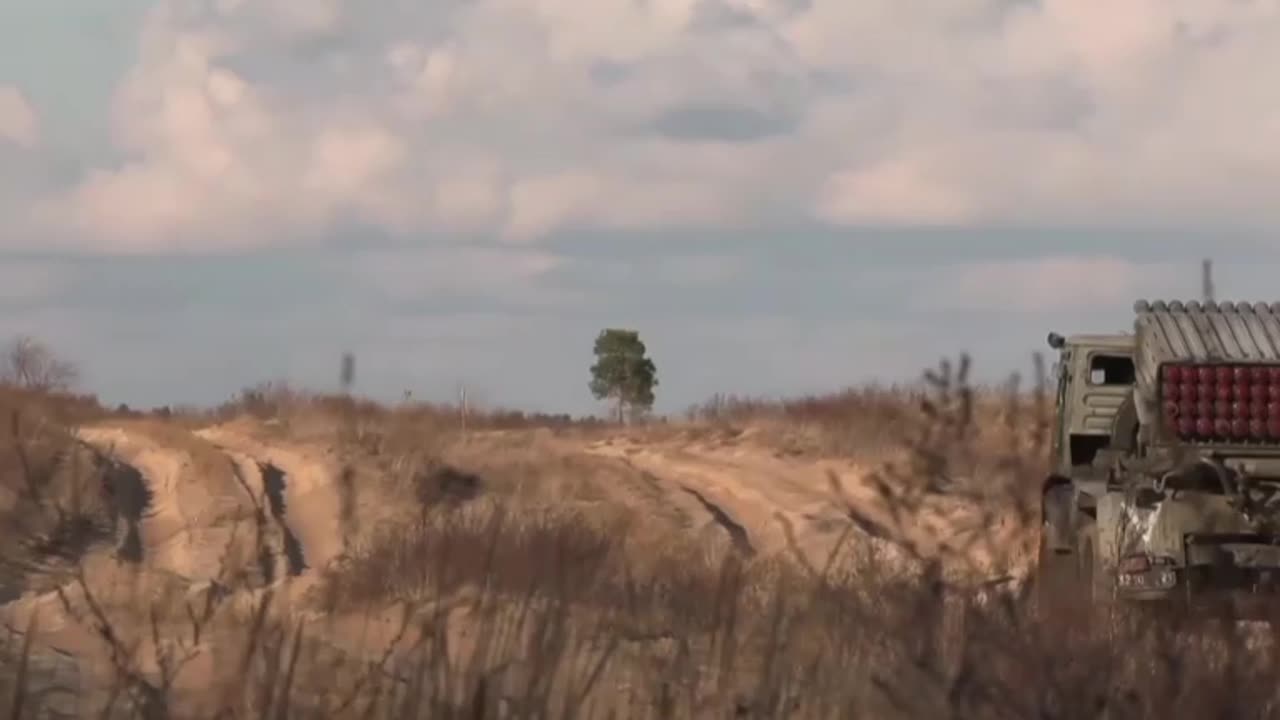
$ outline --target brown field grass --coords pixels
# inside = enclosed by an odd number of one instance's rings
[[[0,701],[13,719],[71,713],[101,717],[354,717],[1151,718],[1276,716],[1276,639],[1253,632],[1243,642],[1231,628],[1191,629],[1122,620],[1111,633],[1039,622],[1027,582],[980,557],[1026,564],[1037,526],[1036,492],[1047,461],[1048,410],[1043,395],[1019,388],[975,390],[967,386],[964,365],[941,368],[915,389],[854,389],[830,396],[774,401],[716,398],[681,418],[629,426],[502,411],[471,413],[464,437],[458,409],[420,404],[385,407],[349,398],[311,395],[279,386],[255,388],[213,412],[103,410],[91,400],[5,390],[0,397],[8,429],[1,445],[4,584],[44,598],[0,639]],[[343,538],[338,561],[309,575],[271,580],[227,568],[201,582],[122,567],[99,549],[118,529],[120,508],[110,495],[112,461],[74,436],[75,427],[121,427],[182,451],[182,482],[198,482],[218,460],[208,450],[234,436],[243,452],[288,443],[294,454],[270,462],[324,462],[349,481],[342,514],[364,524],[331,529]],[[874,513],[852,490],[831,489],[842,501],[833,551],[820,563],[780,554],[751,555],[655,524],[654,509],[630,513],[612,492],[629,467],[576,449],[617,442],[625,449],[696,444],[756,452],[785,462],[854,460],[876,466],[867,484],[883,511]],[[944,523],[926,538],[920,518],[949,512],[963,502],[979,532],[963,533]],[[272,516],[263,497],[245,533],[263,546]],[[75,638],[77,653],[59,652],[44,637]],[[374,519],[367,508],[382,504],[402,512]],[[198,441],[188,431],[215,426],[225,429]]]

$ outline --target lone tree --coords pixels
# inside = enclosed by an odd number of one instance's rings
[[[592,378],[589,387],[596,399],[611,399],[615,404],[618,422],[624,422],[627,411],[647,410],[651,408],[655,399],[654,389],[658,384],[655,364],[646,355],[646,346],[641,340],[637,331],[612,328],[599,332],[594,344],[596,362],[591,368]]]

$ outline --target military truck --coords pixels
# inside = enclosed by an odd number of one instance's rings
[[[1280,304],[1138,300],[1132,334],[1048,335],[1048,345],[1058,352],[1051,472],[1043,481],[1039,572],[1043,603],[1070,597],[1093,608],[1118,602],[1129,607],[1185,610],[1199,606],[1234,613],[1236,617],[1267,617],[1280,572]]]

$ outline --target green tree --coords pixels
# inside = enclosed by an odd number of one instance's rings
[[[655,364],[646,355],[647,350],[637,331],[613,328],[601,330],[593,345],[596,362],[591,368],[591,380],[589,386],[594,397],[601,400],[608,398],[614,402],[619,423],[625,421],[626,411],[649,410],[655,400],[654,389],[658,384]]]

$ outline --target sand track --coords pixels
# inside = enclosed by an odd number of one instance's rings
[[[325,568],[348,554],[359,537],[360,526],[375,527],[414,509],[402,498],[388,497],[388,483],[357,481],[352,458],[342,458],[329,447],[291,442],[273,437],[251,423],[230,423],[188,432],[171,426],[117,423],[81,429],[79,438],[111,463],[110,479],[122,528],[117,552],[120,558],[196,581],[213,579],[226,570],[223,562],[236,527],[257,556],[235,560],[256,570],[264,584],[301,577],[309,587]],[[620,437],[589,443],[542,439],[516,461],[520,481],[537,467],[551,487],[591,486],[600,501],[635,514],[652,533],[691,533],[700,539],[718,537],[744,556],[789,556],[816,567],[824,563],[847,531],[849,506],[874,519],[888,520],[889,510],[864,481],[868,470],[848,461],[785,457],[747,442],[702,443],[685,438],[643,443]],[[482,451],[484,463],[501,459],[500,445]],[[941,519],[955,530],[964,524],[959,517]],[[832,477],[837,478],[845,490],[833,492]]]
[[[131,637],[146,634],[145,622],[137,626],[137,612],[155,606],[161,614],[174,613],[175,633],[190,632],[182,608],[201,607],[204,595],[240,588],[230,596],[235,616],[250,614],[257,597],[271,586],[278,612],[295,605],[318,580],[317,570],[338,557],[345,548],[342,482],[351,482],[350,471],[305,447],[284,443],[265,444],[234,428],[214,427],[192,433],[157,422],[111,422],[79,428],[76,438],[102,462],[106,493],[116,518],[117,536],[113,543],[92,548],[80,561],[79,571],[94,598],[92,604],[76,578],[64,581],[58,591],[25,593],[0,608],[0,623],[8,632],[22,634],[38,618],[38,652],[97,659],[89,664],[97,671],[110,672],[102,662],[108,649],[93,628],[92,606],[96,604]],[[218,671],[208,655],[183,674],[195,680]],[[138,662],[147,673],[159,672],[149,643],[142,643]],[[361,505],[378,505],[377,497],[369,497]],[[233,622],[231,633],[244,629]]]
[[[835,546],[843,524],[840,499],[832,494],[826,472],[832,468],[817,465],[809,466],[777,459],[767,454],[683,444],[667,447],[615,441],[591,444],[586,452],[619,459],[666,487],[666,502],[681,502],[679,495],[691,498],[703,515],[723,530],[734,547],[747,555],[767,555],[802,553],[808,563],[822,562]]]
[[[618,438],[588,444],[583,451],[624,463],[662,489],[663,501],[699,513],[739,552],[762,558],[778,557],[798,561],[814,570],[825,566],[834,552],[855,542],[904,559],[911,553],[898,543],[904,542],[922,555],[940,557],[956,578],[1023,578],[1029,566],[1024,533],[1014,524],[991,526],[990,509],[959,498],[926,497],[918,509],[908,510],[897,500],[883,496],[870,481],[874,469],[849,460],[786,457],[749,442],[711,443],[682,439],[644,443]],[[874,533],[850,525],[851,512],[872,525],[887,529],[886,539],[877,539]],[[895,512],[907,514],[895,521]]]
[[[122,528],[117,554],[123,560],[174,573],[194,581],[212,580],[225,570],[224,559],[235,540],[260,549],[255,562],[264,582],[303,575],[309,569],[322,568],[345,551],[345,538],[341,532],[342,500],[338,485],[342,470],[326,459],[310,457],[305,450],[285,445],[265,445],[247,435],[221,428],[158,436],[141,427],[104,426],[81,429],[78,437],[101,455],[109,465],[109,482]]]
[[[253,498],[255,518],[255,541],[258,546],[258,571],[265,583],[270,584],[280,577],[282,572],[290,576],[299,576],[306,567],[305,552],[284,518],[284,473],[273,465],[260,463],[252,457],[232,450],[223,450],[234,462],[236,474],[246,494]]]
[[[344,469],[331,460],[311,455],[302,449],[278,444],[269,445],[247,435],[222,427],[199,429],[195,434],[234,458],[244,474],[256,480],[261,491],[258,502],[278,529],[279,548],[287,562],[289,576],[299,576],[309,569],[322,569],[346,551],[349,539],[341,530],[344,515],[343,498],[338,485]]]
[[[239,523],[252,522],[251,501],[238,481],[229,459],[192,437],[180,445],[166,443],[166,439],[138,429],[106,426],[79,429],[77,437],[101,456],[107,466],[107,490],[114,500],[120,537],[116,552],[119,559],[198,581],[214,579],[222,568],[222,560],[236,543],[235,528]]]
[[[255,586],[287,578],[313,577],[346,552],[361,526],[374,527],[388,517],[412,510],[383,496],[371,482],[359,482],[357,469],[326,449],[278,440],[264,441],[250,426],[231,424],[190,431],[156,422],[117,421],[80,427],[75,436],[102,462],[108,505],[114,512],[117,537],[111,552],[117,562],[198,582],[208,582],[249,567],[261,576]]]

